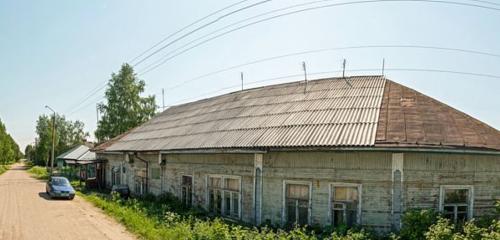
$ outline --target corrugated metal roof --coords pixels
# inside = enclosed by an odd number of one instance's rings
[[[95,160],[96,156],[94,152],[91,152],[89,147],[84,145],[79,145],[75,147],[56,157],[58,158],[55,159],[72,160]]]
[[[335,146],[374,146],[378,119],[386,80],[380,76],[361,76],[357,77],[321,79],[308,82],[306,93],[304,81],[268,86],[240,91],[169,108],[146,123],[136,128],[105,149],[109,151],[147,151],[193,149],[222,148],[288,147]],[[351,87],[344,81],[349,80]]]

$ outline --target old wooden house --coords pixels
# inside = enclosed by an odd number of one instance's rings
[[[327,225],[356,224],[382,231],[400,228],[403,211],[415,208],[433,208],[456,222],[492,213],[495,201],[500,200],[500,132],[468,115],[414,90],[380,76],[356,76],[295,82],[254,88],[171,107],[144,124],[96,148],[99,159],[106,159],[106,182],[109,187],[120,184],[127,185],[135,194],[172,192],[187,205],[199,205],[214,214],[239,221],[254,223]]]

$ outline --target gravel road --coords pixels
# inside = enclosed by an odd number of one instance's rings
[[[130,239],[135,239],[135,237],[126,231],[124,227],[106,215],[99,209],[77,196],[73,201],[63,200],[50,200],[45,193],[45,182],[30,177],[25,168],[20,164],[15,164],[11,169],[0,176],[0,240],[35,239],[115,239],[123,240]]]

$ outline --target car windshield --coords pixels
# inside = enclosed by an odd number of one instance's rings
[[[64,178],[53,178],[52,180],[52,184],[56,186],[68,186],[69,184],[68,180]]]

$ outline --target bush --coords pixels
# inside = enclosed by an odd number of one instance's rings
[[[49,175],[46,168],[45,167],[35,166],[31,168],[28,171],[31,175],[32,176],[38,179],[43,179],[45,180],[49,178]]]
[[[0,174],[1,174],[7,171],[10,167],[9,165],[0,165]]]
[[[421,240],[426,239],[424,234],[431,226],[437,222],[438,218],[438,214],[433,210],[410,210],[404,214],[402,221],[402,228],[400,234],[401,239],[414,240]]]
[[[429,240],[453,240],[454,232],[454,225],[452,225],[448,219],[440,218],[439,218],[436,224],[432,225],[429,229],[425,234],[426,239]]]

